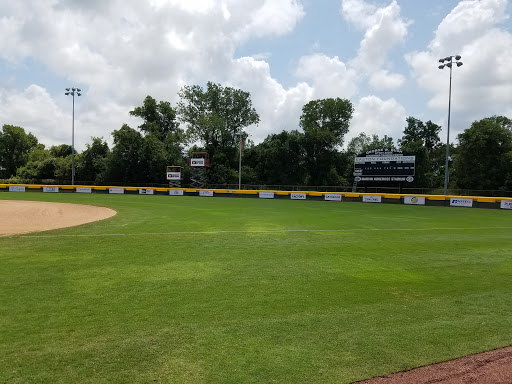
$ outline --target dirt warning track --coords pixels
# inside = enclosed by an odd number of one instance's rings
[[[108,218],[116,214],[114,210],[108,208],[88,205],[46,202],[24,201],[0,200],[0,236],[7,236],[69,227],[101,220]]]

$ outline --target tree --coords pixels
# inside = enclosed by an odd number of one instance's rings
[[[143,138],[140,132],[124,124],[121,129],[113,131],[112,135],[114,139],[114,146],[107,160],[107,165],[106,174],[109,181],[125,183],[137,183],[144,179],[146,172],[141,163],[143,144]]]
[[[92,137],[92,144],[86,144],[86,148],[77,159],[77,179],[86,182],[94,182],[102,180],[107,167],[106,161],[110,153],[110,150],[106,141],[103,141],[104,138]]]
[[[457,184],[460,188],[473,189],[504,189],[512,177],[512,120],[503,116],[493,116],[472,123],[471,127],[458,135],[458,151],[455,161],[455,172]]]
[[[429,151],[437,148],[440,144],[439,133],[442,127],[429,120],[425,123],[411,116],[406,118],[407,126],[404,130],[403,138],[398,140],[400,147],[405,147],[415,142],[420,141],[425,148]]]
[[[193,141],[199,141],[213,158],[218,151],[223,152],[230,157],[236,157],[236,151],[239,141],[239,136],[245,127],[259,122],[259,116],[253,107],[249,92],[208,82],[206,90],[197,85],[183,87],[179,93],[181,100],[178,106],[178,112],[181,120],[187,124],[187,133]]]
[[[347,153],[350,157],[354,157],[354,158],[358,155],[374,149],[379,149],[383,148],[394,149],[395,147],[394,143],[392,138],[386,135],[385,134],[381,140],[377,134],[373,134],[370,136],[362,132],[357,136],[351,139],[347,147]]]
[[[331,185],[341,183],[345,181],[339,175],[343,173],[343,169],[338,169],[339,159],[338,149],[343,143],[345,135],[348,131],[353,112],[353,106],[349,100],[337,98],[336,99],[328,98],[330,99],[314,100],[304,105],[300,119],[300,126],[304,132],[304,138],[303,145],[305,152],[306,165],[309,177],[307,183],[311,185]]]
[[[35,148],[38,143],[37,138],[30,133],[26,134],[24,129],[17,126],[7,125],[3,125],[2,132],[0,132],[0,173],[3,178],[8,178],[15,175],[18,168],[26,165],[28,160],[29,153]]]

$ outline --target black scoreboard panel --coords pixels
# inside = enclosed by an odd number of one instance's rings
[[[415,176],[415,156],[367,156],[365,157],[356,157],[354,168],[354,176],[362,176],[360,177],[369,176]]]

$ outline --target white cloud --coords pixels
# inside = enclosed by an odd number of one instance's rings
[[[412,74],[420,86],[434,94],[428,104],[431,108],[447,111],[448,103],[449,69],[445,67],[442,72],[437,68],[439,59],[448,55],[462,55],[463,66],[453,68],[452,91],[452,124],[453,132],[452,139],[463,130],[469,127],[472,121],[496,114],[509,116],[512,102],[512,73],[509,69],[512,65],[512,33],[499,28],[499,24],[509,17],[505,14],[507,0],[481,0],[479,1],[462,1],[444,19],[436,30],[434,39],[430,43],[427,51],[409,53],[406,58],[412,69]],[[445,117],[443,126],[447,126]]]
[[[381,138],[385,135],[393,138],[396,144],[397,139],[401,138],[405,124],[406,114],[405,108],[393,98],[387,100],[383,100],[376,96],[372,95],[361,98],[358,103],[354,107],[354,114],[351,124],[351,128],[345,142],[349,143],[350,139],[357,136],[363,132],[367,134],[378,134]]]
[[[342,0],[341,12],[344,18],[358,28],[364,30],[365,34],[358,51],[358,55],[350,64],[369,73],[377,70],[387,63],[387,57],[392,48],[405,39],[410,21],[403,19],[400,15],[400,8],[396,0],[392,0],[388,6],[379,8],[362,0]]]
[[[346,98],[353,96],[357,88],[357,73],[354,69],[350,69],[337,57],[331,58],[322,54],[314,54],[314,55],[302,57],[299,62],[296,72],[297,77],[301,79],[309,80],[314,90],[313,98],[317,99],[324,98],[333,98],[337,97]]]
[[[378,70],[371,75],[370,80],[370,84],[374,89],[379,90],[393,90],[398,88],[402,86],[405,82],[405,78],[403,75],[395,73],[390,73],[386,70]]]

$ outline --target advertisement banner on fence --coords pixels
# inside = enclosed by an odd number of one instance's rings
[[[259,192],[259,198],[268,199],[273,199],[274,197],[274,192]]]
[[[298,200],[305,200],[306,198],[306,193],[291,193],[290,196],[291,199]]]
[[[512,209],[512,200],[501,200],[500,208],[503,209]]]
[[[25,186],[9,186],[9,192],[25,192]]]
[[[43,192],[50,192],[55,193],[59,192],[59,187],[43,187]]]
[[[342,195],[340,194],[325,194],[324,197],[325,201],[341,201],[342,199]]]
[[[184,191],[182,190],[169,190],[169,195],[174,196],[182,196],[184,195]]]
[[[76,192],[79,193],[92,193],[92,188],[90,187],[76,187]]]
[[[213,197],[214,193],[213,191],[206,190],[203,190],[199,191],[199,196],[208,197]]]
[[[139,194],[142,195],[153,195],[154,193],[154,189],[139,189]]]
[[[404,202],[405,204],[418,205],[425,205],[425,197],[417,196],[405,196],[404,198]]]
[[[451,198],[450,201],[450,206],[463,207],[472,207],[473,203],[473,199],[455,198]]]
[[[109,188],[109,193],[112,194],[124,194],[124,188]]]
[[[362,200],[363,202],[372,203],[381,203],[381,201],[382,197],[379,195],[363,195],[363,199]]]

